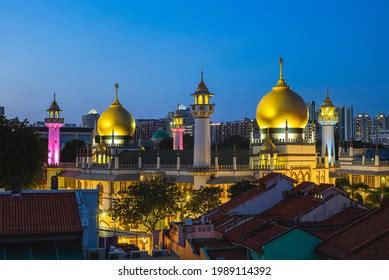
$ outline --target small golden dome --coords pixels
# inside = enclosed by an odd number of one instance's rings
[[[100,136],[111,136],[113,132],[115,136],[133,136],[135,132],[136,126],[135,120],[131,113],[126,110],[121,104],[118,99],[118,88],[119,86],[117,82],[115,85],[116,90],[116,94],[115,99],[111,105],[102,113],[98,120],[97,127],[98,132]]]
[[[289,128],[305,128],[308,120],[308,110],[304,100],[284,82],[282,69],[283,61],[281,57],[279,60],[280,64],[280,78],[276,86],[262,98],[258,104],[256,111],[256,117],[258,125],[261,129],[270,128],[285,128],[287,122]]]

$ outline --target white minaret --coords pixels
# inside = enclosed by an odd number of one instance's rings
[[[328,161],[329,165],[334,164],[335,160],[331,158],[335,156],[334,126],[338,121],[338,115],[335,107],[330,99],[327,90],[327,96],[319,110],[318,122],[322,125],[322,145],[321,152],[322,158],[324,158]],[[328,157],[325,156],[326,150],[328,151]]]
[[[206,85],[203,80],[203,72],[201,72],[201,80],[198,86],[195,91],[192,95],[194,98],[194,104],[190,105],[190,111],[195,119],[194,142],[194,159],[193,163],[194,167],[205,168],[209,168],[211,165],[211,147],[210,126],[210,122],[209,117],[213,114],[215,105],[210,102],[211,98],[214,94],[210,93]]]

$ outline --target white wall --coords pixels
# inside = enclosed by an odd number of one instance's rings
[[[352,205],[352,201],[348,198],[341,194],[339,194],[331,198],[323,204],[302,216],[299,220],[303,222],[322,221],[349,207]]]
[[[211,166],[211,150],[210,131],[210,127],[209,118],[195,118],[194,149],[194,159],[193,166]]]

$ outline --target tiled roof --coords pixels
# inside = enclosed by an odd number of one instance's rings
[[[255,197],[266,191],[266,189],[263,185],[262,187],[259,187],[251,189],[237,196],[225,203],[220,206],[219,209],[220,211],[227,212],[254,198]]]
[[[321,184],[317,186],[309,190],[308,189],[308,193],[313,194],[319,194],[324,192],[328,190],[328,189],[335,188],[340,192],[344,192],[334,186],[333,184]]]
[[[267,175],[266,175],[259,179],[257,181],[258,184],[265,184],[265,185],[271,181],[272,180],[276,178],[281,177],[293,183],[297,183],[297,181],[289,177],[282,174],[280,173],[272,172]]]
[[[383,207],[372,211],[339,231],[321,244],[317,246],[317,251],[322,254],[332,258],[339,259],[389,259],[389,207]]]
[[[0,236],[9,236],[40,235],[67,233],[75,233],[82,232],[82,230],[78,208],[76,200],[75,193],[71,192],[54,192],[36,193],[33,192],[29,193],[21,193],[20,195],[0,194]]]
[[[362,216],[368,213],[367,209],[349,207],[325,220],[317,222],[306,222],[299,225],[310,233],[322,239],[323,240],[327,239],[341,229]]]
[[[294,220],[311,209],[315,208],[323,202],[322,200],[314,199],[312,194],[305,196],[293,196],[286,199],[277,204],[273,207],[267,210],[261,214],[261,217],[267,219],[274,219],[280,221],[289,221]]]
[[[314,184],[316,183],[305,181],[307,182],[303,182],[295,186],[294,191],[299,192],[305,191],[310,189],[318,185]]]
[[[268,222],[264,220],[257,218],[248,218],[250,219],[243,220],[238,225],[231,228],[227,228],[224,237],[233,242],[249,248],[258,252],[261,251],[263,245],[268,242],[272,240],[281,234],[289,230],[289,229],[278,225],[272,222]]]

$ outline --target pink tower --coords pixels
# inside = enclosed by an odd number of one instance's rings
[[[172,118],[171,126],[171,130],[173,135],[173,150],[183,150],[184,146],[183,142],[184,122],[184,120],[180,113],[178,106],[177,109],[175,113]]]
[[[48,165],[59,165],[60,161],[60,129],[64,124],[64,118],[60,118],[60,114],[61,110],[56,101],[56,97],[54,92],[54,99],[50,106],[48,110],[49,117],[45,119],[45,124],[48,129]]]

